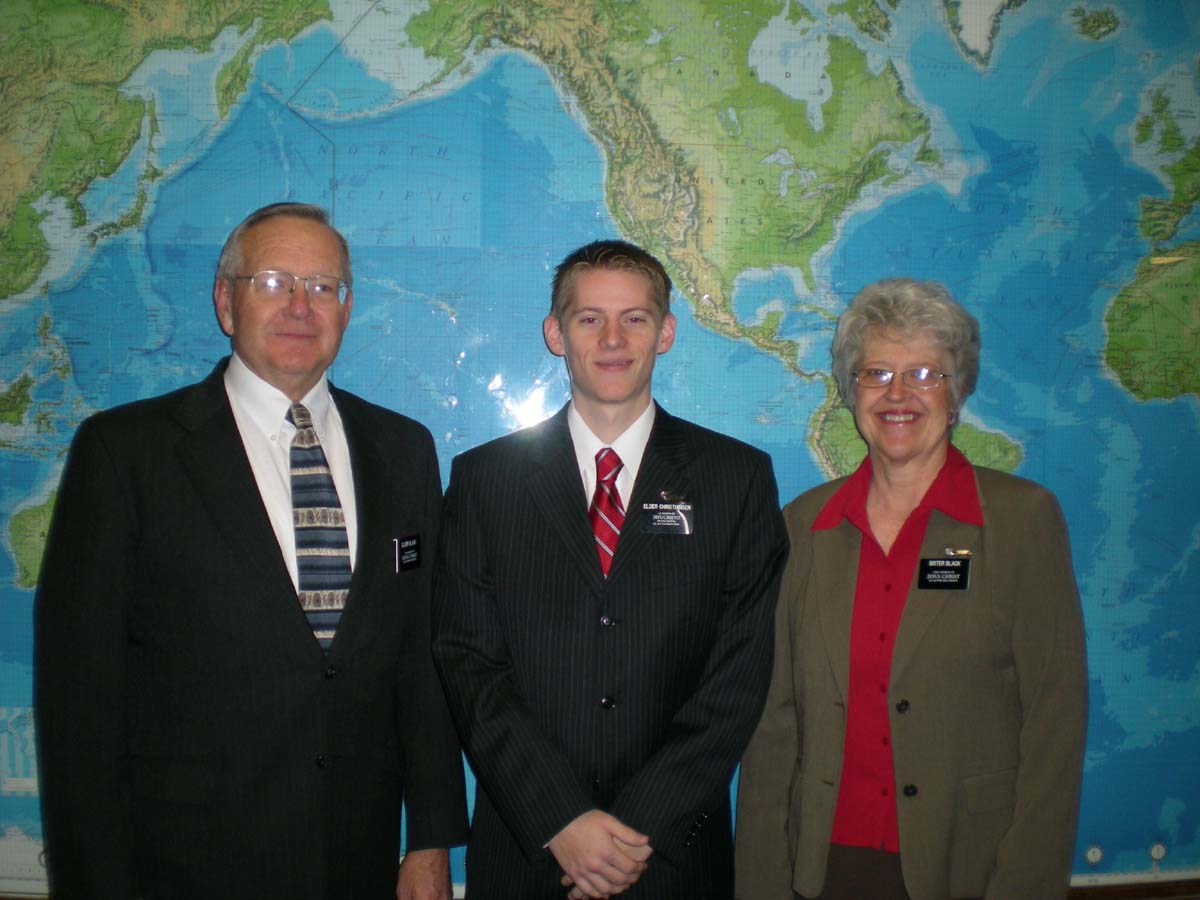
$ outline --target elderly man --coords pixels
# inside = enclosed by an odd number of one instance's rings
[[[101,413],[82,424],[70,450],[51,527],[35,607],[36,708],[47,863],[55,900],[78,898],[287,898],[291,900],[433,900],[450,896],[447,848],[466,837],[460,752],[429,650],[431,565],[440,512],[440,480],[431,436],[420,424],[330,386],[326,377],[349,321],[353,300],[348,247],[320,207],[276,203],[253,213],[234,230],[222,251],[213,292],[216,315],[234,350],[203,383]],[[401,804],[407,809],[407,854],[399,864]]]
[[[671,349],[677,324],[668,307],[671,283],[659,261],[636,245],[604,240],[579,249],[559,264],[543,336],[551,352],[565,359],[571,381],[572,401],[547,422],[477,448],[456,459],[448,492],[435,605],[435,653],[479,788],[467,858],[467,895],[474,900],[597,898],[624,893],[645,900],[720,900],[732,896],[732,850],[728,787],[731,775],[759,716],[770,676],[773,610],[787,546],[770,459],[754,448],[671,416],[652,401],[651,378],[657,356]]]

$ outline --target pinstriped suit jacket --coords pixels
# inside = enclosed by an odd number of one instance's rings
[[[477,900],[562,898],[561,873],[545,844],[572,819],[597,807],[650,836],[655,851],[648,870],[626,896],[633,898],[729,897],[733,888],[728,783],[761,710],[770,673],[773,610],[787,547],[771,462],[762,451],[658,411],[628,507],[628,513],[608,581],[601,576],[565,409],[549,421],[462,454],[454,463],[446,501],[435,610],[435,653],[462,738],[479,783],[467,862],[468,896]],[[694,531],[691,535],[650,533],[644,504],[661,502],[665,491],[693,503]]]

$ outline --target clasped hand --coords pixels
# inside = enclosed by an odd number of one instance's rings
[[[647,861],[653,851],[648,837],[625,825],[613,816],[599,810],[591,810],[575,819],[550,841],[548,847],[564,872],[562,885],[570,888],[568,900],[581,900],[586,897],[598,900],[622,893],[635,883],[647,867]]]

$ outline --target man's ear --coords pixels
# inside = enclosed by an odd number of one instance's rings
[[[661,355],[667,352],[673,345],[676,333],[677,320],[673,313],[668,312],[664,318],[659,332],[659,336],[657,344],[657,353]]]
[[[221,328],[226,335],[232,337],[234,328],[233,309],[233,283],[227,279],[219,276],[214,279],[213,294],[214,309]]]
[[[558,318],[550,313],[543,321],[543,334],[546,345],[550,352],[556,356],[562,357],[566,355],[566,349],[561,324]]]

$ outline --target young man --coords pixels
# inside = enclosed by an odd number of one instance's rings
[[[676,322],[669,310],[670,280],[658,259],[628,243],[604,240],[578,249],[559,264],[543,332],[549,350],[565,359],[571,379],[572,401],[552,419],[467,452],[455,460],[446,502],[435,602],[434,653],[479,786],[467,862],[467,893],[472,900],[536,900],[567,897],[726,898],[732,896],[732,855],[728,789],[732,772],[759,717],[770,674],[773,611],[787,546],[770,459],[754,448],[671,416],[651,400],[651,379],[656,359],[674,343]]]
[[[294,203],[269,205],[251,215],[228,237],[214,283],[215,313],[234,350],[206,380],[173,393],[100,413],[82,425],[72,445],[51,524],[35,607],[35,701],[47,867],[55,900],[223,898],[227,900],[449,900],[447,849],[465,837],[466,816],[460,752],[429,650],[431,558],[440,512],[440,479],[431,436],[420,424],[330,386],[325,375],[339,349],[353,305],[349,251],[322,208]],[[408,854],[398,869],[402,800],[408,812]],[[395,540],[411,548],[404,563],[395,555]]]

